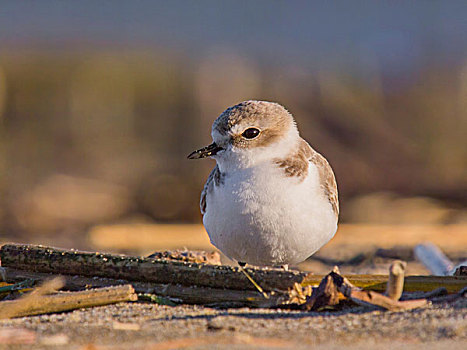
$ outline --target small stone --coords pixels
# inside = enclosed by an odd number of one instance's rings
[[[219,317],[215,317],[211,319],[210,319],[207,324],[207,329],[211,331],[217,331],[221,330],[225,328],[224,323]]]

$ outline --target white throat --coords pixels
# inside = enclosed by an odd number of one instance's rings
[[[297,148],[299,143],[299,134],[297,128],[293,127],[276,142],[263,147],[243,148],[234,147],[230,144],[227,145],[225,150],[220,152],[213,157],[217,162],[219,169],[222,173],[231,172],[237,170],[249,168],[271,161],[276,158],[285,158]]]

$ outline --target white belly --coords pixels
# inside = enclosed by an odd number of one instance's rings
[[[203,221],[212,243],[230,258],[255,265],[274,265],[295,264],[304,260],[318,250],[333,237],[337,229],[337,221],[330,204],[319,185],[318,174],[314,165],[310,164],[307,178],[301,182],[295,177],[285,177],[284,172],[273,165],[239,171],[232,175],[226,174],[223,184],[207,194],[207,206]]]

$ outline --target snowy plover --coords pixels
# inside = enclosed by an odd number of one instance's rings
[[[246,101],[226,109],[214,122],[212,128],[213,143],[190,154],[189,159],[212,157],[218,162],[210,174],[201,195],[200,205],[204,224],[212,243],[228,257],[237,261],[257,265],[285,265],[299,263],[314,253],[330,240],[336,232],[339,212],[337,186],[333,172],[326,159],[301,138],[292,115],[283,107],[276,103],[261,101]]]

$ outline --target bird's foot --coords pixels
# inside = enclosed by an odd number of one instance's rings
[[[269,299],[269,296],[255,280],[245,271],[244,266],[245,268],[247,264],[244,262],[237,262],[239,266],[240,270],[255,287],[263,296],[264,298]]]

